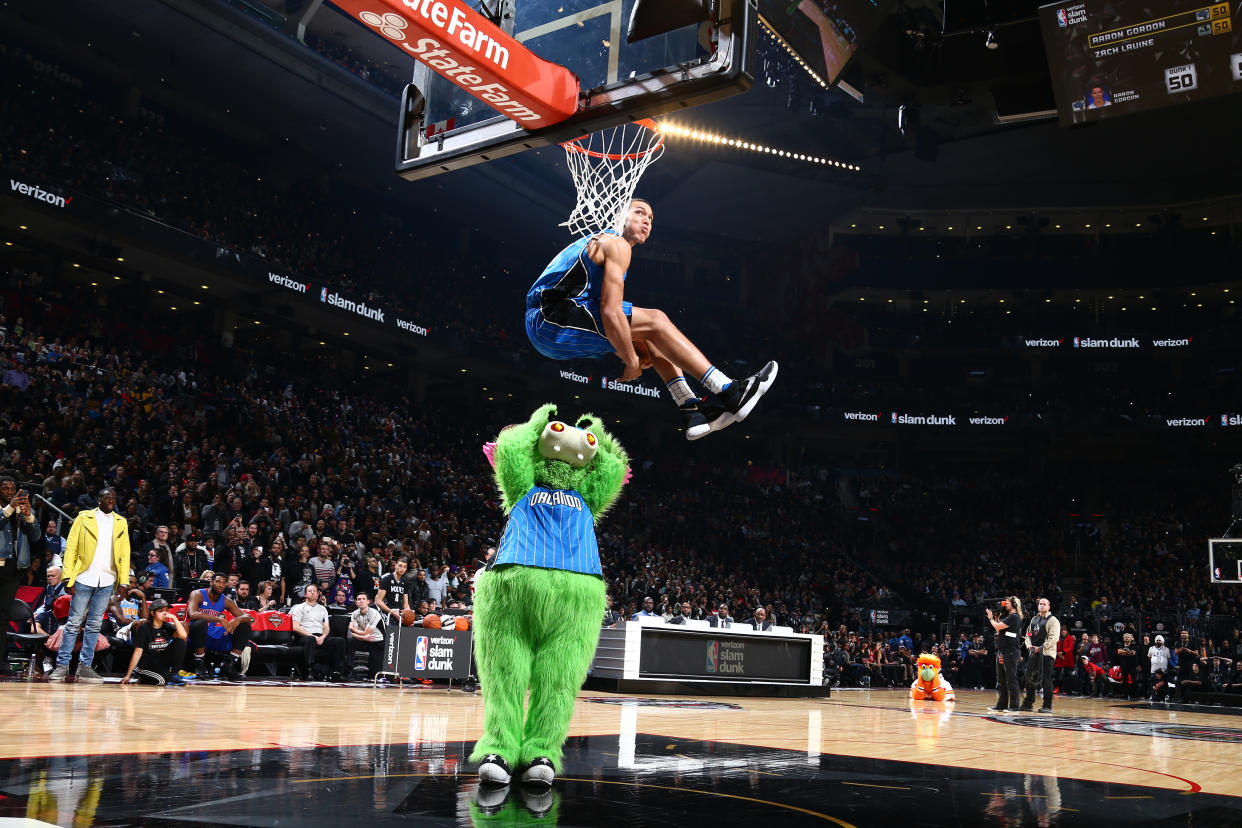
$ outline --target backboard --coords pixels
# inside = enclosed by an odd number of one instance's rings
[[[755,0],[711,0],[712,21],[627,44],[627,27],[636,0],[488,0],[481,6],[496,13],[495,23],[538,56],[567,68],[578,77],[581,89],[577,114],[551,127],[529,131],[418,62],[414,64],[413,80],[402,97],[396,161],[396,171],[406,179],[415,180],[559,142],[619,124],[702,104],[748,90],[754,77],[751,37],[756,21]]]
[[[1218,538],[1209,540],[1209,557],[1210,581],[1215,584],[1236,583],[1242,583],[1242,539],[1231,539]]]

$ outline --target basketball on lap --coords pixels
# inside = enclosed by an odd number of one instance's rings
[[[442,626],[440,614],[430,613],[425,616],[422,623],[424,628],[435,629],[440,629]]]
[[[454,626],[455,630],[463,631],[470,629],[470,619],[464,616],[459,616],[455,619]]]
[[[410,627],[414,626],[417,618],[416,612],[407,609],[401,612],[401,625],[404,627]]]

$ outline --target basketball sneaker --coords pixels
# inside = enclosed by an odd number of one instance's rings
[[[733,422],[731,415],[722,408],[702,400],[691,400],[680,407],[687,439],[693,441],[700,439],[713,431],[722,429]]]
[[[555,777],[555,770],[551,761],[543,756],[533,760],[523,773],[521,779],[523,784],[537,787],[550,788]]]
[[[55,667],[51,673],[47,677],[48,682],[62,682],[66,681],[69,673],[69,669],[67,665],[60,665]]]
[[[482,784],[491,785],[508,785],[511,780],[511,772],[508,763],[498,754],[493,753],[487,755],[480,761],[478,772]]]
[[[729,422],[714,426],[715,431],[734,422],[741,422],[749,415],[759,400],[773,384],[778,374],[778,364],[774,361],[769,361],[759,372],[745,379],[734,381],[718,395],[725,405],[724,416],[730,417]]]

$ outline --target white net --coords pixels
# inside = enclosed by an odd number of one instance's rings
[[[566,151],[566,160],[577,191],[577,202],[569,218],[561,224],[580,237],[590,236],[607,230],[622,231],[632,197],[639,181],[647,167],[663,153],[663,138],[654,122],[648,119],[586,135],[563,144]]]

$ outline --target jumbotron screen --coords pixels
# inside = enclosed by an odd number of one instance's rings
[[[829,86],[836,82],[861,43],[873,33],[883,19],[889,0],[759,0],[758,8],[761,21],[806,63],[807,68]]]
[[[1232,9],[1229,3],[1208,3],[1203,0],[1087,0],[1083,2],[1049,4],[1040,8],[1040,19],[1062,125],[1084,123],[1150,109],[1242,91],[1242,49],[1237,18],[1242,7]]]

